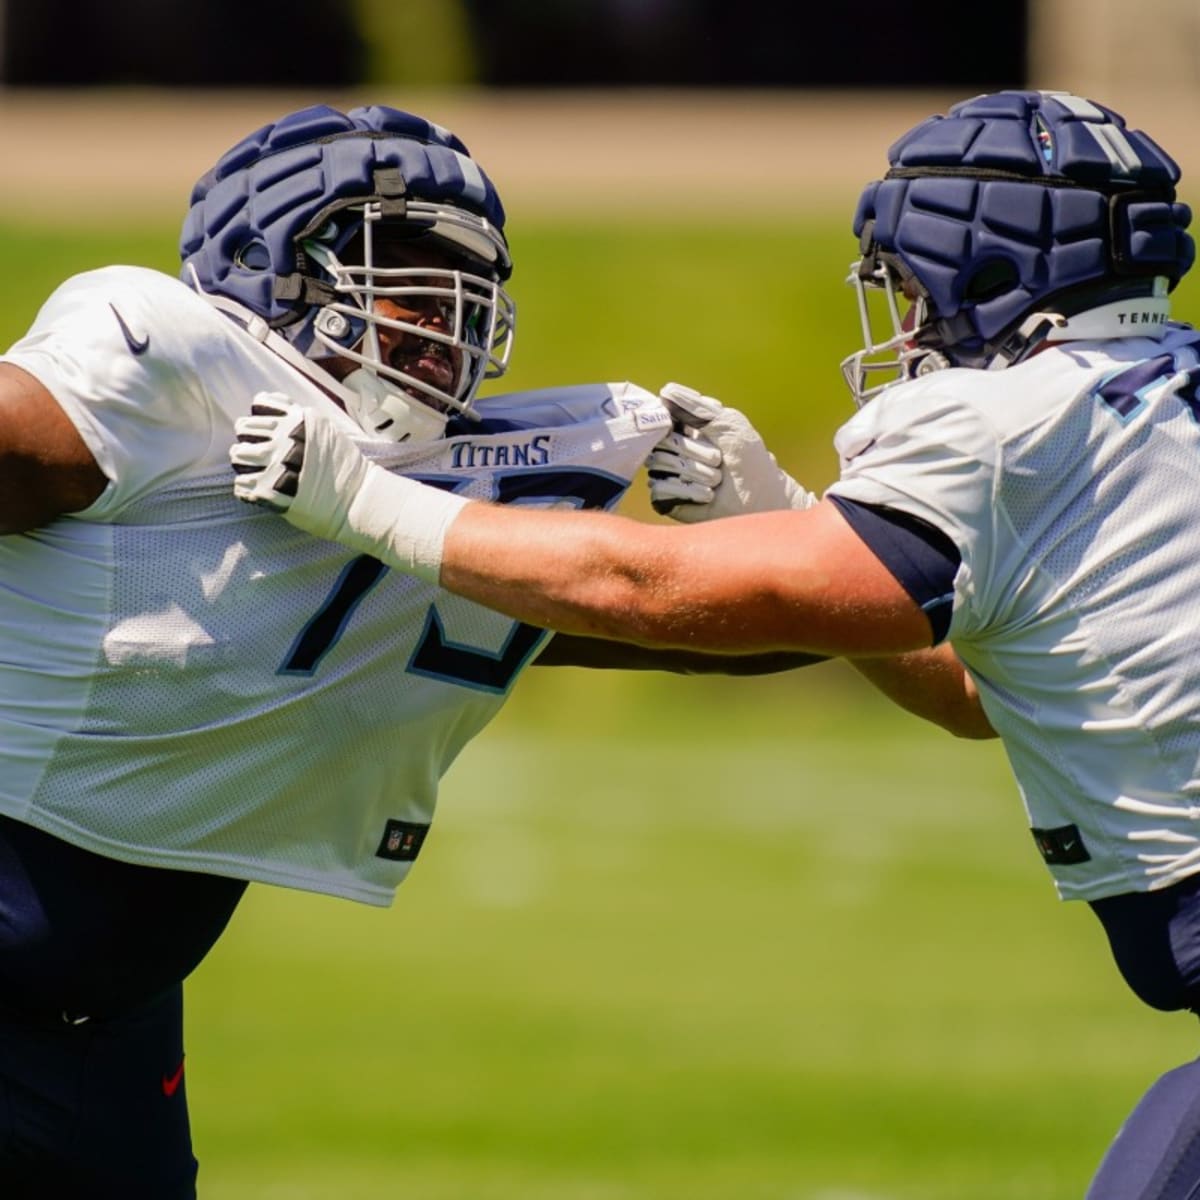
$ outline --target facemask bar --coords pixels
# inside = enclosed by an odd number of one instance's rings
[[[864,348],[844,359],[841,368],[856,405],[860,407],[887,387],[897,382],[911,378],[918,372],[917,363],[927,370],[947,365],[943,357],[913,343],[914,330],[923,324],[926,316],[924,299],[913,301],[912,319],[908,329],[900,307],[900,295],[893,272],[880,262],[864,277],[861,259],[851,264],[847,281],[855,290]],[[884,340],[876,342],[871,310],[876,309],[877,319],[890,331]],[[881,376],[887,376],[877,382],[868,382]]]
[[[1093,303],[1069,316],[1049,309],[1030,312],[1016,328],[968,355],[961,348],[942,350],[915,341],[929,320],[928,303],[923,296],[914,301],[906,317],[900,313],[899,299],[903,296],[893,271],[881,263],[864,275],[860,260],[852,265],[847,282],[855,287],[864,348],[841,361],[843,374],[858,408],[894,383],[919,377],[952,365],[997,370],[1022,362],[1046,342],[1162,335],[1170,318],[1169,279],[1157,276],[1150,286],[1141,285],[1119,299],[1097,305]],[[871,309],[880,319],[882,306],[892,336],[875,343]],[[869,292],[878,297],[872,305]],[[870,356],[886,356],[870,362]]]
[[[313,325],[313,337],[329,352],[357,364],[380,385],[398,385],[410,398],[414,392],[439,411],[474,416],[472,401],[483,380],[504,374],[509,362],[516,307],[497,281],[457,269],[422,267],[387,268],[375,265],[374,224],[383,218],[379,203],[363,205],[363,264],[343,264],[331,247],[312,237],[303,242],[305,252],[328,274],[337,299],[324,306]],[[378,334],[381,328],[445,347],[458,377],[452,393],[385,363]],[[442,329],[376,314],[375,299],[383,297],[424,310],[435,304],[446,328]]]

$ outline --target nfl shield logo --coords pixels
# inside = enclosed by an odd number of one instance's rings
[[[393,861],[412,861],[417,857],[429,827],[425,824],[388,819],[376,856]]]

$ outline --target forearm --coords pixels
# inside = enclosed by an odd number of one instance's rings
[[[747,515],[685,527],[655,525],[602,513],[567,512],[467,500],[372,466],[321,409],[306,410],[268,394],[257,398],[250,415],[238,421],[239,439],[231,451],[237,496],[281,510],[294,525],[526,623],[569,634],[652,647],[721,654],[885,655],[928,646],[932,631],[924,614],[830,503]]]
[[[977,739],[993,738],[997,736],[984,712],[975,684],[950,645],[944,644],[937,647],[886,658],[856,658],[851,660],[854,668],[892,701],[913,714],[938,725],[958,737]]]
[[[696,651],[634,645],[629,643],[557,633],[534,660],[534,665],[584,667],[592,669],[658,671],[687,675],[757,676],[794,670],[828,660],[826,656],[787,651],[750,654],[720,654]]]
[[[721,620],[716,613],[729,603],[712,594],[700,606],[687,590],[688,564],[694,554],[684,530],[654,526],[605,513],[563,513],[477,504],[466,506],[449,527],[443,546],[440,583],[448,590],[527,622],[575,635],[648,645],[733,651],[758,648],[745,646],[734,621]]]
[[[448,529],[443,546],[439,583],[449,590],[524,621],[568,633],[647,645],[730,654],[784,651],[821,655],[896,653],[928,644],[929,623],[846,526],[832,505],[803,512],[758,514],[685,528],[657,526],[608,515],[519,510],[474,503],[463,508]]]

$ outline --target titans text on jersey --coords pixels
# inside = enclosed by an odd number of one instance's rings
[[[455,469],[495,468],[502,467],[525,467],[546,465],[550,460],[550,440],[548,435],[541,434],[512,444],[495,445],[469,438],[455,443],[451,451],[452,466]]]

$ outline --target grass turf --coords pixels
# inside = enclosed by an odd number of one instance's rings
[[[784,678],[730,681],[531,671],[498,721],[451,771],[426,853],[390,912],[257,887],[189,988],[189,1084],[205,1200],[420,1197],[424,1200],[756,1200],[1066,1200],[1077,1195],[1128,1107],[1159,1072],[1195,1053],[1194,1022],[1141,1010],[1109,964],[1100,929],[1085,908],[1059,905],[1033,850],[998,747],[957,742],[898,713],[832,664]],[[840,284],[853,244],[836,225],[707,229],[533,228],[514,234],[521,325],[512,388],[603,378],[690,382],[749,410],[788,465],[813,488],[832,478],[831,432],[851,411],[835,364],[858,337],[851,296]],[[172,226],[83,235],[0,223],[0,245],[14,281],[0,314],[0,340],[18,337],[53,284],[73,271],[120,260],[174,270]]]
[[[1194,1020],[1142,1011],[1110,966],[1099,926],[1083,907],[1059,905],[1036,857],[997,746],[959,742],[886,710],[832,665],[773,680],[643,682],[638,705],[615,680],[533,673],[494,728],[451,771],[425,855],[387,913],[258,888],[190,987],[190,1088],[209,1199],[408,1196],[494,1200],[729,1200],[1066,1200],[1077,1197],[1125,1112],[1159,1072],[1195,1054]]]

